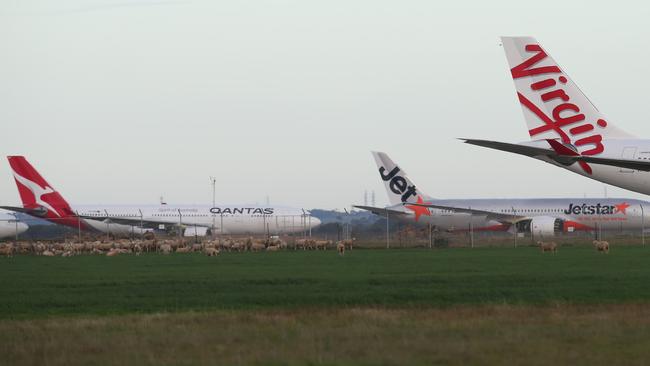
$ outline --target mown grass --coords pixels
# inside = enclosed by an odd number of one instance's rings
[[[609,255],[599,254],[586,247],[562,247],[557,255],[543,254],[531,247],[430,250],[355,250],[340,258],[334,252],[226,253],[215,259],[198,254],[165,256],[154,254],[139,256],[79,256],[70,258],[22,256],[0,259],[0,318],[22,319],[56,315],[122,314],[220,309],[268,309],[365,307],[448,307],[458,305],[512,304],[530,305],[559,304],[590,304],[644,302],[650,301],[650,248],[616,246]]]
[[[511,365],[647,365],[647,350],[650,345],[650,307],[642,305],[569,305],[538,307],[526,305],[488,305],[440,309],[329,308],[293,310],[247,310],[173,313],[93,317],[59,317],[30,320],[0,320],[0,358],[3,364],[60,365],[233,365],[243,364],[298,365],[336,364],[347,365]]]
[[[22,256],[0,259],[0,364],[65,365],[112,365],[303,364],[395,365],[412,364],[588,364],[592,365],[645,364],[650,337],[650,249],[634,246],[615,246],[609,255],[597,254],[590,246],[565,246],[556,255],[544,254],[532,247],[429,250],[355,250],[340,258],[334,252],[226,253],[215,259],[198,254],[178,255],[44,257]]]

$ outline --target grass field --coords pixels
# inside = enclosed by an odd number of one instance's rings
[[[457,364],[542,363],[574,363],[607,364],[624,358],[626,364],[644,363],[644,351],[650,343],[650,249],[632,246],[615,246],[609,255],[597,254],[590,246],[562,247],[557,255],[543,254],[531,247],[430,250],[355,250],[340,258],[334,252],[226,253],[216,259],[198,255],[88,256],[46,258],[27,256],[0,259],[0,355],[11,364],[65,364],[214,364],[216,359],[225,364],[267,363],[428,364],[433,362]],[[124,352],[110,351],[115,346]]]

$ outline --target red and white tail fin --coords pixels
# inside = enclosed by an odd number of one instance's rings
[[[633,136],[616,127],[597,109],[564,71],[533,37],[502,37],[502,42],[526,121],[531,139],[559,139],[566,144],[573,144],[582,155],[596,155],[604,152],[603,139],[629,138]]]
[[[13,172],[16,183],[24,208],[32,210],[42,210],[42,217],[50,219],[59,219],[75,215],[74,213],[63,197],[56,191],[52,187],[34,168],[23,156],[8,156],[8,160]]]

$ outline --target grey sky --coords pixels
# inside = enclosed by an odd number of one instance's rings
[[[649,5],[642,2],[606,2],[604,6],[590,1],[498,2],[370,1],[117,1],[60,0],[0,2],[0,118],[3,136],[0,154],[24,154],[71,203],[154,203],[162,193],[169,203],[206,203],[211,200],[210,175],[219,176],[217,199],[222,202],[263,202],[268,194],[273,203],[307,207],[338,208],[362,202],[364,189],[375,190],[379,205],[387,202],[369,150],[383,150],[399,163],[426,193],[439,197],[602,196],[604,185],[530,159],[461,144],[456,137],[491,138],[515,142],[529,139],[498,37],[502,35],[531,35],[536,37],[611,121],[631,133],[650,138],[646,115],[649,54]],[[0,204],[20,202],[5,160],[0,165]],[[609,186],[609,196],[644,197]]]

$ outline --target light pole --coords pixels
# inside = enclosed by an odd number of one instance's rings
[[[183,243],[182,234],[182,214],[180,209],[178,209],[179,217],[179,231],[178,229],[179,236],[179,240],[182,246]]]
[[[216,204],[216,177],[212,176],[210,176],[210,180],[212,185],[212,208],[214,208]],[[212,216],[212,231],[211,229],[212,235],[213,240],[215,236],[215,218],[216,220],[214,213],[211,212]]]
[[[514,241],[514,248],[517,248],[517,224],[515,220],[513,223]],[[514,205],[512,208],[513,216],[516,215],[516,211],[514,207]]]
[[[473,215],[471,212],[471,207],[469,207],[470,213],[469,212],[470,218],[469,226],[470,234],[470,244],[471,248],[474,248],[474,244],[473,229]]]
[[[645,247],[645,243],[644,228],[644,209],[642,204],[640,204],[641,212],[641,225],[642,229],[641,232],[642,242],[642,246]]]
[[[389,220],[389,213],[388,208],[385,209],[386,215],[386,248],[389,249],[390,247],[390,239]]]
[[[106,209],[105,210],[104,209],[106,216],[107,236],[107,241],[110,240],[110,228],[109,224],[110,222],[109,215]]]
[[[223,236],[224,231],[223,222],[223,212],[221,212],[220,215],[220,232],[222,238]]]
[[[143,214],[141,210],[142,209],[138,209],[140,216],[140,223],[141,223],[140,227],[141,241],[144,237],[143,218]]]

